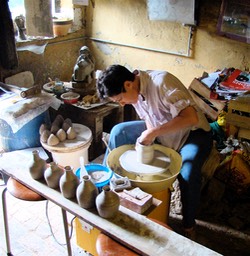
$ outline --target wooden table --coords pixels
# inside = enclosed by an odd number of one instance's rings
[[[105,219],[99,216],[96,209],[86,210],[82,208],[76,203],[76,199],[71,200],[64,198],[58,190],[52,189],[47,186],[44,180],[39,181],[32,179],[32,178],[27,168],[27,164],[30,158],[24,158],[23,154],[20,154],[20,151],[15,151],[8,153],[4,153],[0,159],[0,167],[3,173],[10,176],[54,203],[66,211],[67,211],[100,230],[104,233],[141,255],[162,255],[160,256],[169,255],[195,255],[199,256],[214,255],[219,255],[219,254],[172,231],[150,220],[146,217],[121,206],[120,206],[118,215],[112,219]]]

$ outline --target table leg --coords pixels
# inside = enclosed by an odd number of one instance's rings
[[[70,239],[68,228],[68,225],[66,211],[62,208],[61,207],[62,211],[63,220],[65,235],[66,241],[68,253],[68,256],[72,256],[72,252],[71,248]]]
[[[5,232],[6,246],[7,254],[8,256],[12,256],[10,245],[9,228],[7,216],[7,212],[6,197],[7,188],[5,188],[2,192],[2,206],[3,212],[4,226]]]

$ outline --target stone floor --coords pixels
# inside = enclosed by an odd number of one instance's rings
[[[7,200],[7,205],[9,225],[11,245],[11,251],[14,256],[43,256],[47,255],[64,256],[68,255],[63,225],[62,213],[60,208],[52,202],[48,201],[33,202],[29,202],[17,199],[6,192]],[[68,225],[69,231],[71,234],[71,238],[72,256],[90,256],[92,255],[76,244],[76,237],[74,220],[74,216],[67,212]],[[0,255],[6,255],[6,247],[4,233],[3,214],[1,206],[0,217]],[[0,173],[0,195],[5,186],[3,178]],[[98,157],[93,162],[98,163],[102,163],[103,156]],[[2,207],[2,196],[0,202]]]
[[[194,241],[221,254],[225,256],[249,256],[250,254],[249,246],[250,242],[250,235],[249,230],[242,231],[238,231],[222,223],[215,222],[211,221],[205,221],[201,219],[196,219],[196,237]],[[181,233],[181,217],[178,215],[170,214],[169,220],[169,224],[177,233]]]
[[[40,256],[49,255],[62,256],[67,255],[67,248],[65,244],[65,239],[63,226],[61,209],[56,205],[49,201],[31,202],[23,201],[15,198],[8,193],[6,193],[7,201],[9,225],[11,244],[12,254],[16,256]],[[75,237],[74,222],[72,222],[73,217],[71,214],[67,213],[69,228],[72,232],[71,244],[73,253],[74,256],[85,256],[90,255],[77,246]],[[0,255],[6,255],[6,248],[3,230],[4,230],[3,224],[2,209],[0,215]],[[0,186],[0,189],[2,193],[3,186]]]
[[[211,179],[207,184],[202,191],[200,205],[196,220],[196,236],[195,241],[224,255],[232,256],[245,255],[250,255],[249,247],[250,241],[250,194],[238,195],[233,191],[229,189],[224,190],[227,191],[222,195],[221,190],[216,189],[217,180]],[[177,233],[181,233],[181,213],[180,192],[176,186],[177,182],[173,183],[174,189],[171,200],[169,224]]]
[[[67,255],[67,249],[65,243],[64,230],[63,230],[61,209],[51,202],[44,201],[40,202],[28,202],[19,200],[15,198],[7,193],[7,201],[10,231],[12,252],[16,256],[38,256],[51,255],[62,256]],[[197,237],[195,241],[223,255],[234,256],[239,255],[244,256],[249,254],[250,235],[249,230],[246,232],[241,232],[233,229],[227,226],[223,223],[217,223],[210,220],[204,220],[202,217],[197,220]],[[72,232],[71,245],[74,256],[87,256],[91,255],[77,246],[76,241],[74,223],[72,214],[67,214],[69,227]],[[6,255],[3,222],[2,215],[2,211],[0,211],[0,255]],[[169,225],[178,233],[181,225],[181,220],[180,215],[170,214],[169,221]],[[0,192],[2,191],[4,182],[0,178]],[[100,162],[98,158],[95,162]],[[51,226],[50,229],[49,222]]]

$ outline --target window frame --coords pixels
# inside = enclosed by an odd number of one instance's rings
[[[29,42],[40,42],[44,40],[54,41],[63,40],[70,38],[75,35],[77,36],[75,37],[79,37],[79,34],[81,34],[84,28],[83,17],[82,17],[84,12],[83,10],[83,6],[75,6],[72,2],[71,0],[67,0],[69,4],[70,1],[72,5],[72,14],[68,17],[70,20],[70,16],[72,20],[72,25],[67,35],[61,36],[55,36],[54,34],[51,36],[30,36],[28,35],[25,40],[21,40],[19,35],[18,32],[18,28],[14,21],[15,17],[12,16],[13,23],[14,27],[16,43],[18,47],[18,45],[22,45]],[[50,0],[51,2],[52,3],[64,1],[65,0]],[[60,18],[60,15],[54,16],[56,15],[52,15],[52,21],[53,23],[53,18],[58,17]],[[51,4],[52,9],[55,9],[55,4]],[[39,3],[39,1],[35,1],[35,3]],[[55,13],[51,9],[52,14]],[[26,0],[23,0],[23,6],[25,1]],[[12,14],[12,10],[10,7],[11,14]],[[79,8],[80,10],[80,16],[79,13]],[[25,27],[27,27],[26,24]]]

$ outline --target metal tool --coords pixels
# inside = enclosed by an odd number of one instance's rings
[[[112,151],[108,145],[108,143],[106,139],[107,138],[103,136],[102,139],[102,140],[107,148],[110,153]]]

